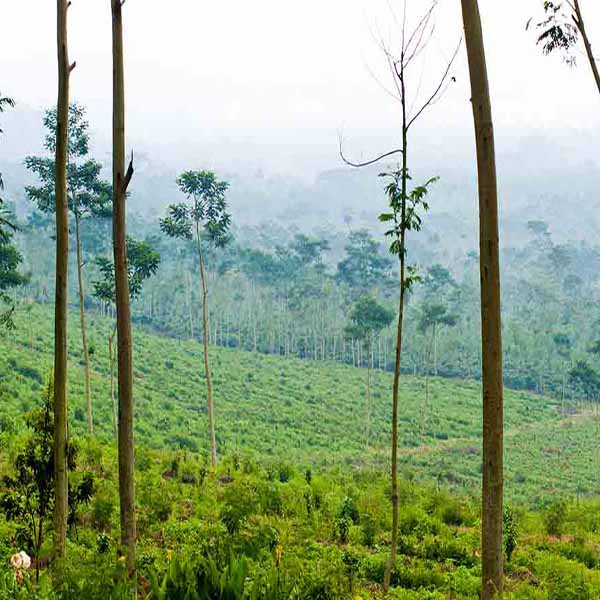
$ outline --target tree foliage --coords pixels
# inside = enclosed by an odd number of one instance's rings
[[[73,102],[69,108],[67,184],[68,201],[71,212],[79,218],[92,217],[109,217],[111,213],[112,186],[100,178],[102,166],[99,162],[89,157],[89,124],[85,117],[85,107]],[[29,156],[25,158],[25,166],[36,175],[42,183],[38,186],[26,186],[26,194],[30,201],[35,202],[41,212],[51,213],[55,212],[54,183],[54,158],[49,156],[45,157]],[[57,117],[56,108],[46,110],[43,122],[47,130],[44,147],[50,155],[56,151],[56,123]]]
[[[12,473],[4,476],[2,482],[2,493],[0,497],[0,509],[8,520],[17,522],[17,538],[19,546],[38,559],[45,539],[44,533],[46,523],[51,517],[54,505],[54,457],[53,442],[54,420],[52,401],[52,385],[48,384],[44,397],[43,407],[30,411],[26,416],[26,423],[29,434],[23,447],[14,459]],[[86,473],[76,485],[70,482],[69,487],[69,524],[74,525],[78,509],[90,501],[95,491],[94,479],[91,473]],[[71,439],[67,448],[67,466],[70,473],[77,470],[77,446]]]
[[[147,241],[138,241],[128,236],[127,244],[129,291],[131,299],[135,299],[140,295],[144,282],[158,271],[161,258],[157,250]],[[101,278],[93,283],[93,293],[96,298],[110,304],[115,304],[114,261],[105,257],[96,257],[95,261]]]
[[[345,331],[347,337],[351,339],[362,340],[374,337],[391,324],[394,318],[394,313],[380,304],[371,296],[363,296],[354,303],[350,312],[350,324],[346,326]]]
[[[177,184],[181,192],[185,194],[188,199],[189,203],[171,204],[168,208],[168,215],[160,221],[161,230],[170,237],[189,240],[193,239],[194,233],[202,231],[208,242],[218,247],[224,247],[230,240],[229,229],[231,218],[227,210],[225,194],[229,187],[228,183],[217,179],[215,174],[209,171],[187,171],[178,177]]]
[[[545,14],[545,18],[535,24],[535,27],[538,32],[537,44],[541,46],[544,54],[549,55],[555,52],[560,53],[567,64],[571,65],[575,65],[576,61],[576,57],[573,51],[579,40],[579,32],[577,27],[573,21],[572,11],[570,7],[565,10],[565,2],[555,2],[548,0],[544,0],[543,7]]]

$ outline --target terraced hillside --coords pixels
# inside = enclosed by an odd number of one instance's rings
[[[379,372],[374,373],[372,419],[370,443],[366,446],[365,371],[326,362],[311,362],[217,348],[212,349],[218,440],[221,453],[254,452],[304,464],[330,464],[342,461],[359,466],[367,463],[386,464],[389,432],[391,375]],[[598,489],[597,419],[589,411],[562,419],[557,401],[520,392],[506,391],[507,494],[521,500],[541,499],[546,492],[592,494]],[[429,383],[430,399],[421,442],[420,426],[425,382],[415,377],[402,377],[401,400],[402,465],[406,475],[422,480],[435,479],[447,486],[476,491],[479,484],[481,399],[478,383],[433,378]],[[136,418],[137,443],[154,448],[180,448],[204,452],[207,448],[205,385],[200,343],[160,337],[137,328],[134,335]],[[34,305],[16,315],[17,330],[0,336],[0,393],[2,427],[8,427],[11,419],[38,404],[52,365],[52,315],[49,308]],[[113,430],[110,397],[107,337],[114,323],[95,314],[90,320],[93,401],[97,434],[109,439]],[[72,426],[79,434],[85,431],[83,372],[80,359],[78,320],[74,312],[71,317],[69,388]]]

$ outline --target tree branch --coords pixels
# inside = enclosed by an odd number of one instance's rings
[[[349,166],[358,168],[368,166],[376,163],[383,159],[396,154],[402,153],[402,149],[396,149],[385,153],[370,160],[363,162],[353,162],[346,158],[343,152],[343,140],[340,134],[339,141],[339,153],[342,160],[345,164]]]
[[[421,115],[426,109],[436,102],[441,92],[443,93],[446,89],[443,89],[449,75],[450,71],[457,56],[462,43],[462,37],[461,37],[452,57],[451,58],[440,80],[439,84],[433,93],[417,112],[409,121],[407,125],[407,131],[411,126]]]
[[[131,157],[125,177],[123,184],[123,188],[122,192],[125,194],[126,193],[132,177],[134,172],[133,162],[134,158],[134,154],[132,150],[132,152]]]

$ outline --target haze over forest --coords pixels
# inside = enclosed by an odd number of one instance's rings
[[[136,151],[138,177],[132,193],[131,207],[155,217],[176,196],[175,176],[180,165],[204,164],[222,172],[231,183],[231,209],[241,222],[259,223],[267,213],[309,228],[325,221],[339,227],[348,213],[358,222],[369,222],[385,203],[372,172],[352,172],[339,160],[338,138],[341,131],[347,155],[358,160],[398,146],[399,104],[382,89],[392,84],[376,38],[380,34],[394,45],[398,41],[387,0],[309,2],[300,9],[269,0],[254,6],[230,0],[199,7],[183,5],[165,13],[157,0],[134,4],[127,39],[127,104],[128,148]],[[524,30],[537,8],[536,0],[517,2],[508,14],[504,3],[491,3],[484,16],[491,43],[504,49],[489,61],[497,139],[501,215],[509,243],[522,241],[524,218],[547,220],[557,240],[591,240],[599,225],[597,199],[591,187],[598,175],[600,155],[596,130],[600,124],[582,51],[578,56],[580,68],[568,68],[559,57],[543,57]],[[46,25],[52,18],[52,4],[40,6],[33,0],[23,0],[11,9],[11,24],[2,40],[4,88],[17,100],[17,110],[4,116],[6,135],[0,148],[0,164],[12,197],[22,197],[22,180],[28,181],[21,157],[39,152],[43,138],[41,114],[54,101],[51,92],[55,85],[54,37]],[[473,157],[466,62],[460,61],[452,73],[457,78],[435,110],[425,115],[413,140],[414,173],[436,173],[441,179],[432,202],[432,214],[460,236],[476,224],[476,179],[470,165]],[[110,155],[110,63],[100,44],[109,32],[111,22],[99,4],[72,7],[73,37],[71,52],[81,69],[72,80],[72,97],[88,108],[94,154],[108,166]],[[460,37],[460,16],[457,7],[446,1],[438,8],[436,33],[428,53],[424,91]],[[229,36],[223,37],[208,25],[227,19]],[[580,209],[565,216],[563,204],[568,197],[578,202]],[[26,21],[29,34],[25,45],[19,36]],[[590,5],[590,19],[599,18],[600,9]],[[418,14],[418,2],[410,2],[409,14]],[[166,44],[155,44],[159,34]]]

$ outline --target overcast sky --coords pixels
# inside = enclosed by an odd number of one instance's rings
[[[273,149],[294,147],[297,153],[335,156],[338,130],[343,126],[349,151],[370,153],[397,137],[398,105],[383,91],[373,75],[388,81],[372,34],[377,31],[393,43],[398,33],[389,9],[401,11],[401,0],[218,0],[127,0],[124,9],[128,138],[145,144],[187,148],[217,141],[256,147],[258,153],[267,156]],[[540,0],[481,0],[496,125],[497,131],[522,131],[524,136],[553,128],[576,130],[597,129],[600,124],[600,102],[583,55],[577,69],[569,69],[557,58],[542,57],[525,25],[530,15],[540,16]],[[14,97],[21,105],[43,108],[56,102],[55,2],[48,0],[20,0],[3,4],[0,44],[0,91]],[[109,0],[74,0],[69,14],[70,56],[78,64],[72,76],[72,97],[87,105],[92,126],[100,137],[109,138],[111,106],[111,41]],[[432,141],[435,126],[449,139],[472,134],[465,50],[461,51],[454,70],[457,82],[413,135]],[[435,37],[429,49],[424,87],[430,86],[461,35],[459,0],[440,0]],[[600,49],[600,4],[591,0],[582,0],[591,33]],[[415,17],[426,0],[408,0]]]

